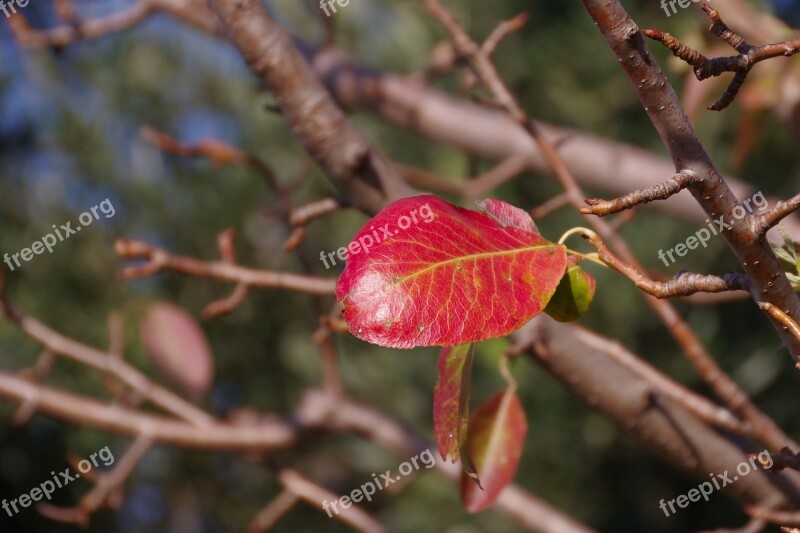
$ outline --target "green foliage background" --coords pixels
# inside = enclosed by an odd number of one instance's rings
[[[214,259],[216,234],[231,226],[237,230],[240,263],[266,269],[301,271],[297,259],[279,248],[287,235],[273,212],[276,198],[254,171],[165,156],[138,138],[138,128],[148,124],[186,141],[215,136],[265,158],[285,183],[302,171],[309,161],[280,116],[265,110],[272,101],[230,47],[158,15],[132,31],[59,51],[23,51],[12,43],[6,25],[0,29],[0,253],[14,253],[107,197],[117,212],[13,272],[6,271],[11,299],[18,307],[64,333],[99,348],[107,345],[106,316],[116,310],[126,319],[126,359],[158,379],[138,339],[137,323],[150,301],[169,299],[197,315],[205,304],[228,293],[230,286],[186,276],[162,275],[133,282],[120,281],[112,242],[121,237],[141,238],[183,255]],[[682,531],[743,524],[738,507],[719,494],[665,519],[657,503],[687,492],[697,484],[644,452],[606,419],[582,405],[534,365],[522,360],[515,369],[531,429],[516,482],[555,506],[602,531]],[[190,452],[160,446],[149,454],[127,484],[127,499],[118,513],[102,512],[94,518],[89,531],[239,531],[280,489],[268,464],[292,466],[335,491],[346,492],[404,461],[353,435],[319,436],[297,449],[271,456],[263,465],[232,454]],[[619,67],[580,3],[561,0],[448,2],[474,36],[483,37],[501,20],[528,9],[532,16],[526,28],[506,41],[495,56],[499,69],[534,118],[633,143],[663,155],[664,150]],[[241,308],[228,317],[203,323],[216,355],[216,385],[201,405],[221,416],[244,404],[270,412],[289,413],[305,389],[321,381],[320,357],[309,338],[317,323],[309,297],[280,291],[253,291]],[[800,430],[794,397],[800,378],[768,323],[749,301],[710,307],[678,306],[720,363],[791,436]],[[346,391],[431,438],[431,396],[436,377],[436,350],[393,351],[343,337],[337,340]],[[335,15],[339,42],[360,64],[390,72],[410,73],[428,66],[431,49],[445,35],[416,2],[355,1]],[[84,457],[108,444],[119,458],[130,439],[64,424],[39,415],[23,428],[8,424],[14,407],[3,404],[0,431],[0,497],[15,498],[65,468],[68,450]],[[583,324],[619,341],[668,374],[702,392],[707,391],[631,283],[589,265],[598,282],[597,297]],[[492,511],[470,517],[461,508],[455,486],[425,471],[399,494],[382,493],[368,509],[396,531],[511,532],[519,527]],[[665,269],[656,256],[698,230],[696,226],[645,209],[622,232],[643,262],[656,271],[722,272],[738,268],[721,238]],[[354,113],[354,122],[394,159],[462,179],[492,165],[390,126],[370,114]],[[786,197],[798,190],[797,140],[771,115],[762,124],[765,133],[739,176],[767,194]],[[318,275],[337,276],[316,261],[320,251],[343,247],[367,218],[350,210],[311,224],[305,249]],[[696,126],[709,152],[722,170],[730,171],[733,132],[742,114],[736,106],[722,114],[703,112]],[[667,18],[655,0],[624,2],[641,27],[659,27],[679,36],[701,36],[706,21],[692,8]],[[482,401],[502,386],[496,361],[508,344],[500,339],[478,346],[472,400]],[[559,192],[551,176],[526,175],[496,191],[495,196],[528,209]],[[269,3],[284,24],[310,42],[321,38],[315,3],[283,0]],[[0,322],[0,367],[9,372],[31,365],[41,349],[4,322]],[[100,375],[60,360],[48,383],[107,399]],[[346,531],[341,524],[301,504],[282,521],[277,531]],[[12,519],[0,513],[1,531],[72,531],[27,509]],[[294,196],[297,205],[336,193],[322,174],[314,169]],[[582,220],[564,209],[538,224],[551,240]],[[81,480],[54,494],[56,504],[72,505],[89,486]],[[53,23],[52,6],[40,0],[25,11],[35,25]],[[679,90],[684,72],[662,49],[655,49]],[[91,2],[83,6],[90,13],[113,11],[124,4]],[[455,91],[460,79],[451,75],[435,83]]]

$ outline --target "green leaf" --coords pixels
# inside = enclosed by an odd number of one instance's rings
[[[796,251],[795,245],[788,232],[783,225],[779,225],[778,227],[784,242],[784,246],[779,246],[773,243],[772,244],[773,249],[778,257],[782,260],[786,262],[794,268],[796,272],[800,273],[800,258]]]
[[[779,259],[780,259],[791,265],[795,266],[796,264],[795,259],[785,248],[773,245],[773,249]]]
[[[796,290],[800,289],[800,276],[788,272],[784,274],[786,274],[787,278],[794,289]]]
[[[553,296],[543,311],[559,322],[570,322],[578,319],[587,311],[593,299],[596,286],[595,279],[576,264],[571,264],[562,278]],[[577,258],[570,256],[570,262],[576,262]]]

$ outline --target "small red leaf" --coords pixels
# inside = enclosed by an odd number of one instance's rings
[[[538,233],[538,229],[529,213],[521,209],[500,200],[491,199],[477,201],[477,205],[479,209],[499,222],[505,227],[511,227],[531,232]]]
[[[466,439],[468,420],[470,380],[472,362],[474,353],[474,344],[446,347],[441,350],[438,363],[439,380],[436,385],[434,392],[433,405],[433,416],[434,428],[438,449],[444,461],[449,454],[451,462],[455,463],[460,458],[460,449]]]
[[[359,231],[347,249],[360,251],[349,254],[347,265],[337,283],[336,292],[344,317],[352,333],[360,339],[382,346],[404,348],[419,346],[454,346],[506,335],[519,328],[542,310],[554,292],[566,268],[566,247],[548,241],[535,232],[518,227],[525,225],[521,212],[497,200],[483,203],[491,215],[458,207],[434,196],[427,195],[402,199],[388,206]]]
[[[140,332],[142,340],[155,366],[164,378],[191,396],[200,396],[207,392],[213,382],[214,370],[214,362],[212,352],[205,335],[193,317],[181,308],[167,302],[160,302],[151,305],[140,324]]]
[[[513,389],[509,389],[494,396],[476,410],[470,419],[466,447],[468,455],[472,459],[480,480],[480,485],[467,473],[461,473],[461,499],[467,511],[473,513],[481,511],[492,505],[500,493],[512,480],[516,472],[522,452],[527,431],[527,424],[522,406]]]

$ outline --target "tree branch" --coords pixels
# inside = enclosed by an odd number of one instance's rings
[[[721,98],[706,108],[710,110],[721,111],[732,103],[753,66],[759,62],[776,57],[783,56],[789,57],[800,52],[800,38],[762,46],[753,46],[737,33],[730,30],[722,20],[718,12],[705,3],[702,8],[712,21],[709,31],[723,40],[737,51],[740,55],[709,59],[693,49],[685,45],[668,33],[653,29],[646,29],[642,32],[649,38],[659,41],[677,57],[694,67],[695,76],[701,81],[711,77],[718,76],[725,72],[736,72],[734,78]]]
[[[591,214],[599,216],[604,216],[630,209],[635,206],[658,200],[664,200],[676,194],[687,187],[691,183],[697,180],[697,176],[689,171],[681,171],[667,181],[651,187],[634,192],[610,201],[606,201],[595,198],[585,200],[589,207],[580,209],[581,214]]]
[[[276,288],[318,295],[330,295],[335,293],[335,280],[290,273],[280,273],[250,269],[225,262],[206,262],[190,257],[173,255],[166,251],[149,245],[143,241],[120,239],[115,244],[115,251],[120,258],[133,260],[144,259],[148,262],[143,265],[128,267],[121,272],[120,277],[127,279],[152,275],[163,270],[169,270],[191,275],[244,284],[250,287]]]
[[[800,193],[787,200],[778,202],[773,209],[768,212],[758,216],[754,220],[755,229],[754,230],[757,234],[764,235],[771,228],[776,226],[790,214],[800,209]]]
[[[739,203],[709,158],[681,107],[680,101],[650,52],[637,27],[618,0],[582,0],[584,5],[611,47],[672,158],[677,170],[689,170],[701,178],[687,187],[708,216],[729,216]],[[800,301],[792,289],[770,245],[747,224],[739,224],[722,234],[742,265],[752,285],[751,293],[757,302],[768,302],[795,316],[800,316]],[[773,321],[773,325],[794,358],[800,363],[800,341],[784,331],[781,325]]]
[[[348,195],[353,205],[366,212],[375,213],[387,202],[415,193],[363,134],[356,129],[338,107],[303,55],[299,52],[290,36],[275,22],[261,3],[255,0],[244,0],[233,2],[226,0],[209,0],[209,4],[218,17],[221,25],[230,42],[236,47],[251,69],[276,96],[283,116],[288,122],[294,134],[311,156],[319,163],[333,183]]]

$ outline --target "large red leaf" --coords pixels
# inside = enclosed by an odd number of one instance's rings
[[[408,348],[416,346],[454,346],[506,335],[522,326],[545,307],[566,269],[566,247],[545,240],[519,215],[524,212],[495,199],[481,204],[486,213],[460,208],[435,196],[425,195],[400,200],[387,207],[361,229],[350,244],[347,265],[337,283],[336,294],[351,332],[363,340],[387,347]]]
[[[460,449],[466,437],[467,431],[471,367],[474,353],[474,343],[455,347],[445,347],[441,350],[438,363],[439,379],[434,390],[433,407],[433,418],[434,428],[438,449],[443,461],[448,455],[454,464],[460,457]]]
[[[461,499],[468,512],[478,512],[487,508],[495,501],[499,494],[512,480],[517,469],[523,448],[527,427],[524,411],[518,398],[513,390],[509,389],[496,395],[476,409],[470,420],[466,446],[466,452],[473,462],[480,481],[480,486],[469,473],[463,472],[461,478]]]

